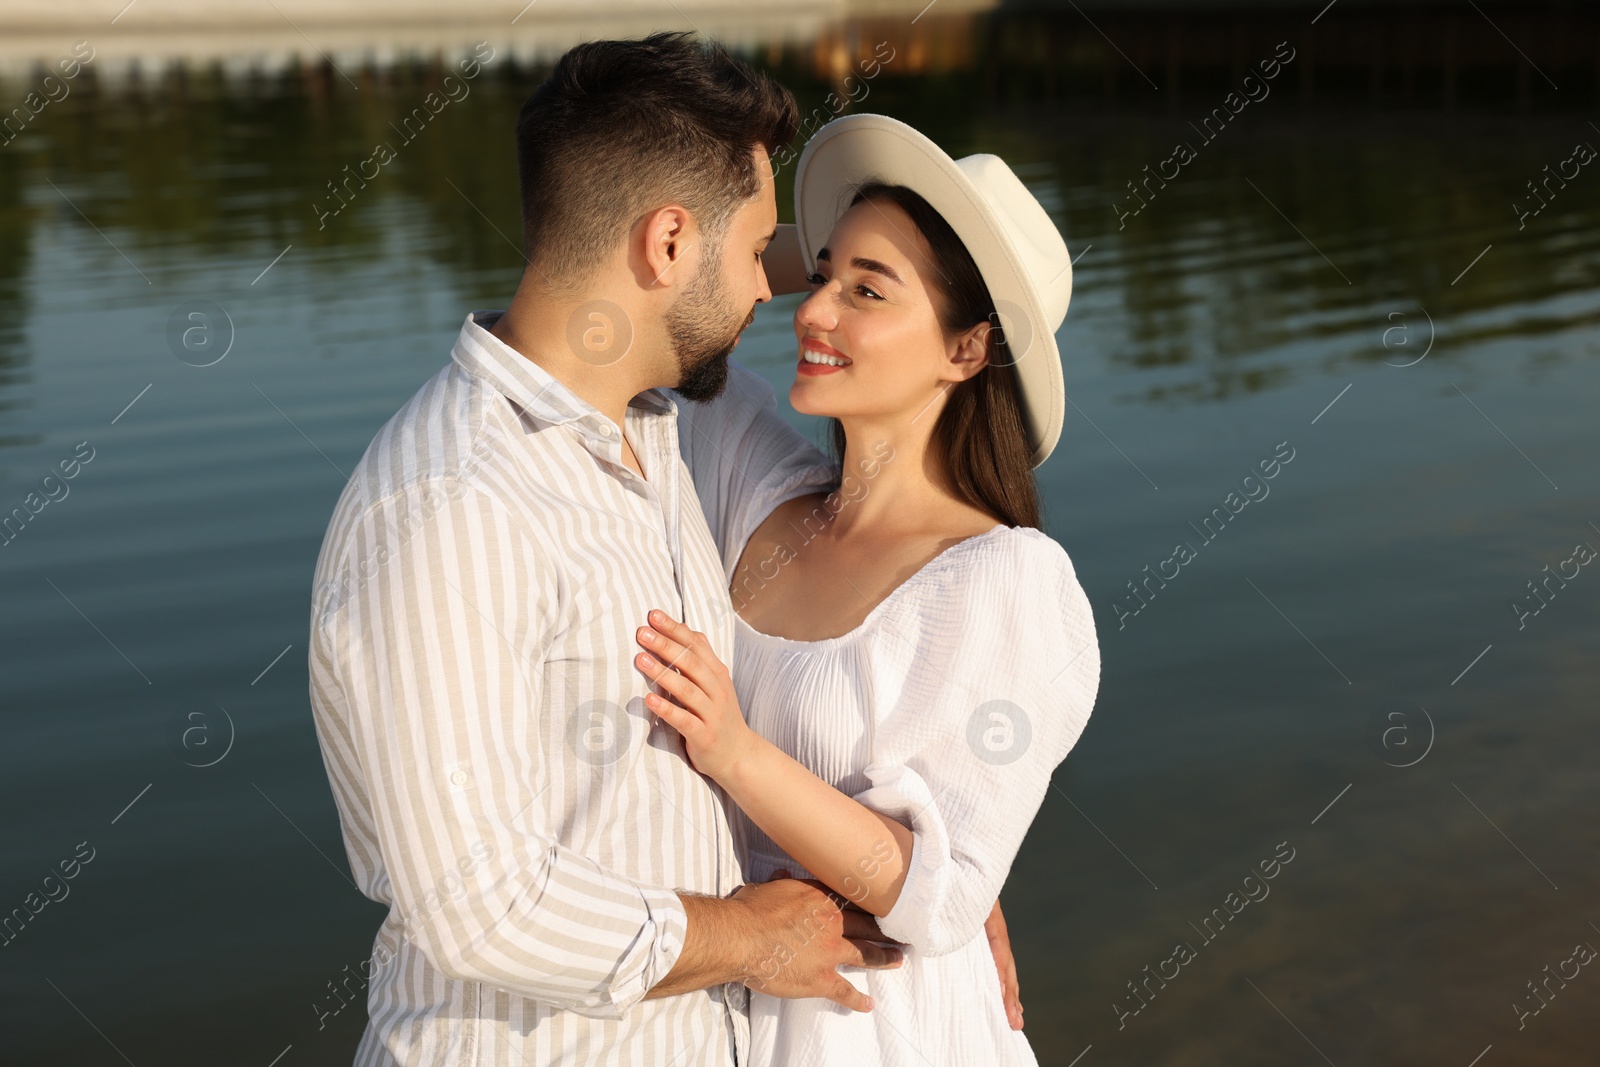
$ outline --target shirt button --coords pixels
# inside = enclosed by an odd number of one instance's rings
[[[609,437],[611,436],[613,431],[611,425],[606,423],[601,423],[598,427],[599,432],[602,436]]]
[[[458,769],[451,774],[450,779],[453,784],[457,786],[465,785],[469,777],[466,772]]]

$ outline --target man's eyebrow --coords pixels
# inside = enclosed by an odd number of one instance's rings
[[[852,265],[858,268],[882,275],[887,278],[902,286],[906,284],[895,271],[886,264],[879,261],[864,257],[855,257],[852,261]],[[831,252],[826,246],[818,251],[817,258],[819,262],[827,261],[831,263]]]
[[[770,234],[764,236],[763,240],[769,244],[775,241],[778,231],[776,226]]]

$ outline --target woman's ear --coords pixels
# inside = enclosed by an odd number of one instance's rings
[[[962,380],[969,379],[987,365],[989,353],[988,346],[989,331],[994,327],[989,321],[983,321],[956,335],[952,342],[950,360]]]

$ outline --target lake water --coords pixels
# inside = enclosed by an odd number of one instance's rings
[[[753,49],[813,110],[879,39],[895,48],[860,105],[911,121],[955,154],[1002,154],[1047,205],[1076,259],[1074,296],[1060,336],[1070,405],[1060,445],[1039,474],[1050,532],[1072,556],[1100,625],[1104,679],[1090,725],[1056,779],[1002,896],[1016,943],[1030,1038],[1043,1064],[1388,1063],[1556,1065],[1593,1058],[1600,976],[1565,960],[1600,937],[1596,676],[1600,581],[1576,546],[1600,546],[1595,409],[1600,390],[1600,170],[1584,165],[1539,210],[1527,186],[1600,139],[1583,86],[1534,84],[1531,107],[1487,74],[1446,107],[1428,76],[1300,98],[1293,69],[1209,142],[1193,127],[1236,82],[1186,69],[1182,97],[1159,97],[1131,67],[1102,79],[1056,59],[1102,45],[1069,10],[1042,39],[1035,15],[928,17],[918,31],[866,21]],[[318,1023],[335,985],[367,955],[382,909],[352,888],[307,703],[306,618],[312,566],[334,500],[374,432],[444,361],[466,310],[504,306],[520,268],[512,119],[541,71],[506,58],[406,144],[391,126],[437,84],[438,68],[398,61],[341,78],[325,69],[243,78],[196,66],[179,76],[80,84],[0,151],[0,513],[25,508],[0,550],[3,837],[0,912],[23,907],[65,861],[76,877],[0,949],[0,1056],[6,1063],[347,1064],[365,1018],[360,1002]],[[781,388],[790,380],[792,297],[762,308],[738,355]],[[326,184],[390,139],[399,157],[320,229]],[[1194,157],[1140,206],[1127,185],[1160,168],[1184,140]],[[1242,480],[1273,456],[1291,456],[1266,483]],[[1248,63],[1271,56],[1273,36],[1244,44]],[[0,82],[9,108],[32,84]],[[201,311],[211,332],[177,341]]]

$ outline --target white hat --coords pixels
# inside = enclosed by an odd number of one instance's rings
[[[1002,159],[991,154],[974,154],[954,161],[931,140],[906,123],[880,114],[853,114],[830,121],[811,138],[800,157],[795,178],[795,210],[803,260],[810,265],[861,184],[875,180],[912,189],[947,221],[972,257],[994,301],[1006,345],[1014,354],[1034,468],[1045,460],[1058,442],[1064,417],[1065,391],[1059,351],[1054,336],[1066,314],[1072,286],[1072,263],[1064,241],[1048,214]]]

